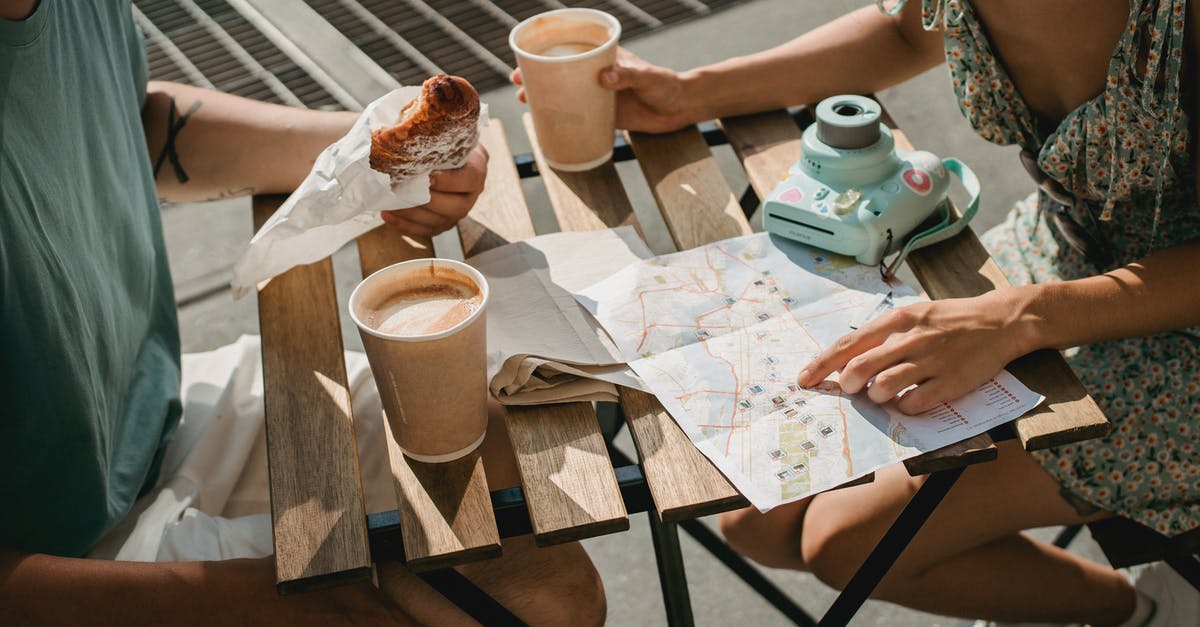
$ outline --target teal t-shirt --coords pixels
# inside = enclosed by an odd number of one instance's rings
[[[133,21],[130,0],[43,0],[25,21],[0,20],[0,546],[70,556],[82,555],[129,509],[141,490],[154,480],[161,453],[179,418],[180,351],[176,313],[155,189],[140,116],[146,88],[145,44]]]

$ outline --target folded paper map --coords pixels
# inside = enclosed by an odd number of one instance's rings
[[[489,388],[502,404],[519,405],[574,401],[616,401],[616,385],[643,388],[607,335],[571,295],[576,291],[652,255],[631,226],[618,229],[545,235],[493,249],[467,260],[489,280],[491,298],[487,315]]]
[[[595,315],[633,368],[697,447],[762,511],[841,485],[890,464],[964,440],[1021,415],[1044,400],[1005,371],[967,395],[921,415],[907,416],[890,404],[878,405],[862,394],[844,394],[833,379],[811,390],[795,385],[797,372],[827,345],[883,311],[922,299],[903,284],[883,282],[876,267],[759,233],[639,262],[576,294],[576,298]]]

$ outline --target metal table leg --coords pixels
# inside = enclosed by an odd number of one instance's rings
[[[847,625],[937,506],[966,468],[961,467],[932,473],[906,506],[817,625],[823,627]]]
[[[692,626],[694,622],[682,556],[680,549],[677,523],[662,523],[653,511],[647,512],[654,547],[668,625],[673,626]]]
[[[799,627],[816,627],[816,622],[809,614],[735,551],[722,539],[699,520],[691,519],[678,523],[680,527],[691,536],[764,599]]]

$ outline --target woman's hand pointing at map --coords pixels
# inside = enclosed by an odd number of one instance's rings
[[[891,311],[838,340],[801,370],[796,383],[805,387],[815,386],[836,370],[840,370],[839,385],[847,393],[857,393],[865,389],[871,400],[882,404],[903,393],[897,407],[906,414],[920,413],[966,394],[1000,372],[1008,362],[1037,348],[1034,338],[1034,321],[1023,315],[1025,298],[1022,290],[1009,288],[972,298],[924,302]]]

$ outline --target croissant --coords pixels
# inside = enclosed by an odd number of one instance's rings
[[[478,140],[477,124],[480,111],[479,95],[469,82],[457,76],[439,75],[428,79],[423,83],[420,95],[403,108],[395,126],[373,131],[370,164],[373,169],[386,174],[395,182],[434,170],[461,167]]]

